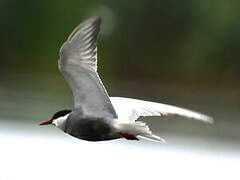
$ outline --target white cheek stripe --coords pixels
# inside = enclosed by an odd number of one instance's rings
[[[67,115],[66,115],[62,117],[56,118],[58,119],[53,120],[53,124],[56,126],[59,126],[64,123],[67,119],[69,115],[68,113]]]

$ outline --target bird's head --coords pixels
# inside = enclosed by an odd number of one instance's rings
[[[63,110],[56,112],[52,117],[50,120],[44,121],[41,123],[39,124],[42,125],[47,125],[51,124],[57,126],[59,126],[65,122],[68,116],[72,111],[73,110]]]

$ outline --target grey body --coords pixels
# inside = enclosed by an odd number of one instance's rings
[[[119,138],[123,137],[118,133],[117,133],[113,125],[114,121],[105,114],[100,115],[97,116],[85,114],[81,109],[76,109],[71,113],[69,114],[68,118],[67,118],[63,127],[63,131],[77,138],[86,140],[91,141],[97,141],[110,140]]]

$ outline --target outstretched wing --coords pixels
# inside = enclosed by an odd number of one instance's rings
[[[101,20],[98,16],[85,21],[78,26],[74,30],[60,49],[59,68],[61,72],[70,85],[74,96],[74,100],[75,108],[80,108],[88,114],[101,115],[105,115],[111,118],[116,118],[117,116],[115,111],[110,101],[107,93],[101,81],[97,72],[97,39],[100,28]]]
[[[129,98],[114,97],[110,97],[110,99],[118,115],[118,119],[121,121],[128,121],[133,122],[137,120],[140,116],[154,116],[171,115],[184,116],[182,117],[192,118],[203,121],[211,123],[213,123],[213,119],[210,117],[193,111],[178,107],[164,104],[146,101],[133,99]]]

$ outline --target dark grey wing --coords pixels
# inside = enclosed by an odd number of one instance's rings
[[[81,108],[85,113],[90,114],[100,115],[105,114],[111,118],[117,118],[116,113],[109,99],[109,97],[98,75],[97,70],[97,38],[100,28],[101,20],[98,16],[85,21],[78,26],[72,33],[67,40],[60,49],[59,68],[61,72],[70,85],[73,93],[74,97],[75,108]]]

